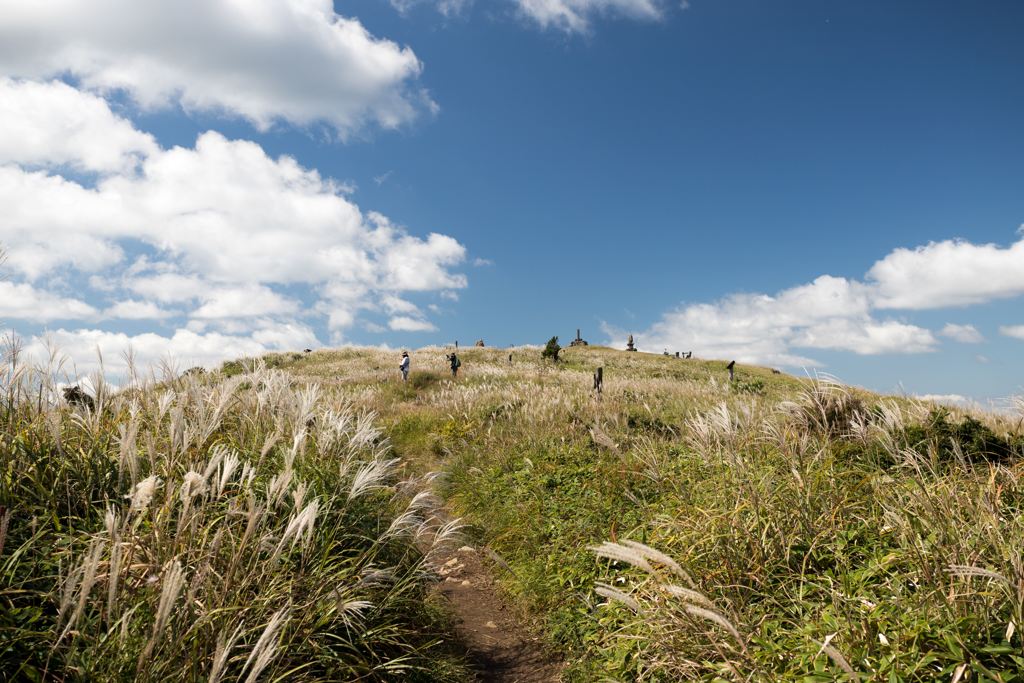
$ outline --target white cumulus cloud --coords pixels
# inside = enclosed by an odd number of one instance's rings
[[[784,290],[773,296],[764,294],[734,294],[712,304],[704,303],[691,304],[666,314],[648,329],[634,334],[637,345],[646,351],[692,351],[704,357],[728,358],[747,363],[794,366],[817,366],[818,361],[797,353],[793,349],[826,349],[847,351],[863,355],[925,352],[933,349],[937,342],[931,332],[923,328],[893,320],[878,321],[870,315],[870,290],[862,283],[825,275],[808,284]],[[625,337],[623,331],[608,327],[617,346]]]
[[[283,315],[295,315],[300,307],[299,302],[281,295],[264,286],[249,285],[247,286],[216,289],[211,292],[202,305],[191,314],[194,319],[217,319]]]
[[[38,80],[68,74],[95,92],[125,91],[143,107],[154,108],[178,104],[186,109],[233,114],[265,128],[280,120],[300,125],[324,122],[343,135],[371,124],[393,129],[415,118],[419,112],[437,107],[416,83],[423,67],[411,49],[370,34],[358,20],[337,15],[330,0],[58,0],[50,3],[33,0],[0,0],[0,72],[16,77]]]
[[[161,308],[153,302],[132,300],[129,299],[117,302],[104,311],[103,317],[109,319],[132,320],[154,320],[167,318],[175,315],[170,311]]]
[[[18,119],[26,134],[45,141],[55,121],[71,120],[78,105],[110,130],[136,132],[122,136],[118,154],[104,160],[87,144],[68,144],[53,155],[13,153],[0,166],[0,239],[8,255],[6,270],[10,278],[0,310],[7,317],[41,321],[82,318],[121,319],[185,319],[194,335],[209,331],[277,343],[291,339],[308,346],[317,343],[308,321],[319,317],[338,335],[365,310],[409,317],[423,330],[435,329],[402,293],[450,292],[467,286],[466,276],[453,270],[465,261],[466,249],[455,239],[437,232],[415,237],[376,212],[365,213],[352,201],[348,188],[286,156],[271,158],[257,143],[228,139],[215,131],[201,134],[193,147],[149,148],[150,138],[97,102],[95,96],[61,84],[47,83],[35,89],[20,82],[8,91],[15,100],[31,99],[42,115]],[[68,299],[48,290],[73,280],[90,284],[77,294],[86,301]],[[102,172],[88,184],[66,170],[84,167]]]
[[[1024,237],[1016,242],[1005,248],[994,244],[975,244],[961,240],[945,240],[910,249],[902,248],[894,250],[870,269],[866,277],[875,289],[875,305],[880,308],[905,309],[925,309],[972,305],[998,299],[1024,295]]]
[[[126,353],[132,352],[137,369],[154,368],[167,361],[177,366],[178,371],[194,366],[212,368],[229,359],[259,356],[277,348],[248,336],[227,335],[217,332],[202,334],[184,329],[177,330],[171,337],[149,332],[133,335],[96,329],[83,329],[67,330],[62,328],[52,332],[27,339],[24,347],[27,354],[38,363],[45,362],[51,348],[70,361],[65,369],[71,376],[91,374],[101,368],[115,381],[127,371]]]
[[[127,121],[113,113],[106,101],[97,96],[81,92],[59,81],[41,83],[0,78],[0,163],[14,163],[26,166],[42,166],[67,165],[81,170],[101,172],[122,172],[132,169],[141,158],[156,151],[158,146],[152,136],[138,131]]]
[[[0,320],[10,318],[44,323],[56,320],[77,320],[95,317],[98,312],[94,307],[81,300],[65,297],[46,291],[38,289],[27,283],[15,283],[0,280]]]
[[[706,357],[734,358],[745,362],[796,366],[817,365],[813,359],[797,353],[795,349],[827,349],[869,354],[930,352],[936,348],[937,340],[932,331],[897,319],[878,320],[878,310],[945,308],[972,305],[1024,294],[1024,237],[1006,247],[955,240],[933,242],[915,249],[897,248],[871,266],[863,282],[825,275],[808,284],[787,289],[773,296],[765,294],[734,294],[712,304],[694,303],[669,312],[647,329],[634,334],[638,344],[646,350],[692,350]],[[949,323],[938,334],[963,343],[980,343],[985,339],[974,326]],[[613,345],[621,345],[625,331],[606,324]],[[1024,326],[1001,327],[1002,334],[1024,338]]]

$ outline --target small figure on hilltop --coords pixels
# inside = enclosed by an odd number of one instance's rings
[[[454,352],[446,357],[449,362],[450,367],[453,379],[457,377],[458,370],[461,365],[461,361],[458,357]]]
[[[481,348],[485,347],[485,344],[483,339],[478,339],[475,343],[476,348],[477,347],[481,347]]]
[[[399,367],[402,375],[403,382],[406,382],[408,379],[410,368],[410,358],[408,352],[404,351],[402,353],[402,359]]]
[[[553,336],[547,343],[542,353],[542,358],[551,358],[556,364],[558,361],[558,356],[561,349],[560,345],[558,343],[558,336]]]
[[[635,348],[633,336],[631,333],[628,337],[626,351],[632,352],[636,352],[638,350]]]
[[[727,369],[729,373],[729,380],[731,383],[734,379],[735,360],[733,360],[727,365]]]

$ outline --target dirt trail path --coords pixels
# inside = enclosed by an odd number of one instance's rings
[[[455,619],[457,635],[466,649],[469,660],[474,663],[480,683],[553,683],[559,681],[562,665],[544,650],[539,639],[526,629],[500,595],[492,575],[493,562],[487,557],[487,551],[466,546],[449,548],[435,556],[434,564],[441,579],[436,589],[447,599]],[[444,508],[435,511],[435,522],[439,524],[449,518]]]

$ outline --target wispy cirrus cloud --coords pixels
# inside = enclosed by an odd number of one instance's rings
[[[984,337],[973,325],[948,323],[944,326],[940,332],[941,335],[962,343],[980,343],[984,341]]]
[[[424,332],[435,331],[437,328],[431,323],[424,319],[407,316],[395,316],[388,321],[388,328],[394,331],[409,332]]]
[[[1002,326],[998,329],[1002,335],[1017,339],[1024,340],[1024,325],[1010,325],[1008,326]]]
[[[689,4],[685,2],[672,2],[668,0],[504,0],[515,13],[528,24],[545,30],[550,29],[572,34],[588,33],[592,28],[594,21],[600,18],[648,21],[658,21],[664,19],[672,6],[688,10]],[[445,17],[457,16],[464,13],[474,4],[473,0],[389,0],[391,5],[401,14],[409,14],[412,9],[418,7],[432,7]]]
[[[389,0],[390,4],[399,12],[403,14],[407,13],[413,8],[419,6],[427,5],[431,6],[444,16],[450,16],[457,15],[463,12],[472,4],[474,0]]]
[[[666,13],[668,4],[662,0],[515,0],[518,11],[525,18],[545,29],[551,28],[571,33],[581,33],[590,30],[593,20],[599,16],[618,17],[636,20],[656,21],[662,19]]]

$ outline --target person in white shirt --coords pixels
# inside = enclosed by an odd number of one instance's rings
[[[403,382],[407,381],[410,369],[410,358],[408,352],[404,351],[402,353],[402,358],[400,368],[402,375]]]

